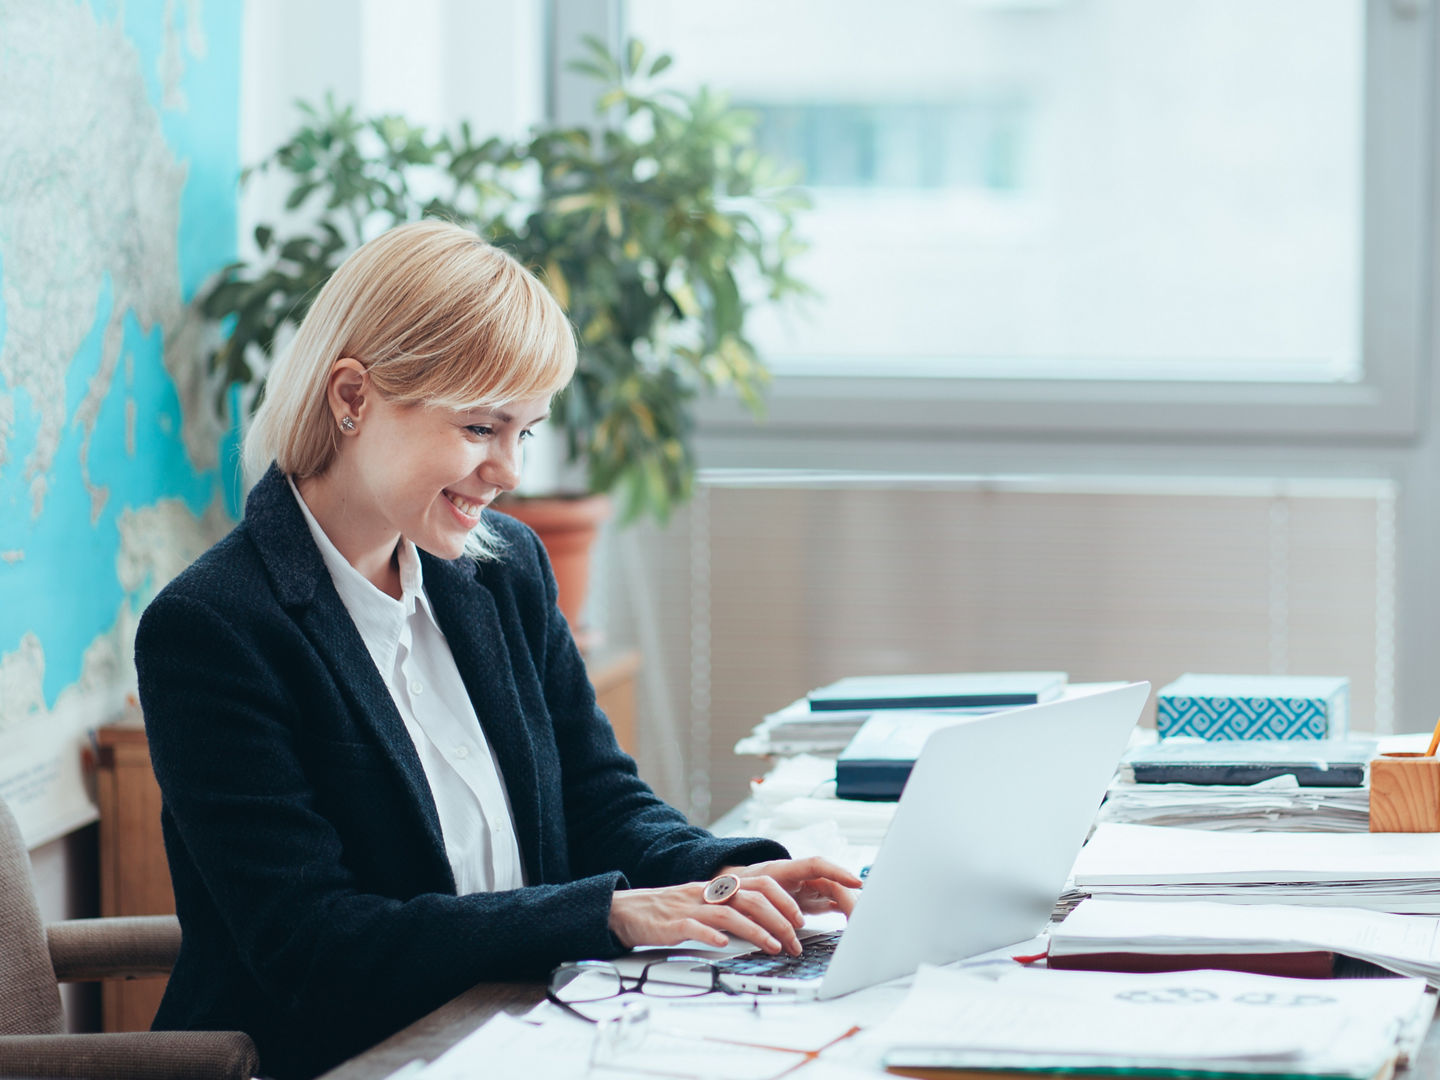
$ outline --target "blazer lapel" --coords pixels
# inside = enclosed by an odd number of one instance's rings
[[[545,881],[540,841],[540,797],[534,750],[493,594],[476,578],[474,565],[467,559],[448,562],[421,552],[426,591],[504,779],[528,882],[535,885]]]
[[[267,567],[281,603],[290,610],[312,644],[335,675],[342,694],[349,700],[354,717],[386,753],[409,793],[416,810],[416,821],[453,892],[454,882],[431,790],[417,753],[390,694],[346,608],[341,601],[283,473],[274,464],[247,498],[245,517],[246,529]]]

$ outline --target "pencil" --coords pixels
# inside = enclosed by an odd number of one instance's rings
[[[1434,757],[1439,746],[1440,748],[1440,719],[1437,719],[1437,723],[1425,756]]]

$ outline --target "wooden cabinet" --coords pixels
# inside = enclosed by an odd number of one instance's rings
[[[640,665],[640,654],[635,649],[609,652],[601,651],[587,658],[587,665],[599,707],[609,719],[622,748],[633,756],[636,752],[637,677]]]
[[[153,774],[143,727],[136,725],[115,725],[98,729],[94,763],[100,818],[101,915],[173,914],[174,902],[160,828],[161,796]],[[587,663],[600,706],[610,718],[622,747],[635,753],[636,678],[640,664],[639,652],[630,650],[596,654]],[[148,1031],[167,981],[163,978],[106,981],[101,989],[104,1031]]]

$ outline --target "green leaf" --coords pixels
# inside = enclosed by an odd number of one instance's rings
[[[742,319],[742,308],[738,288],[732,273],[726,267],[711,283],[714,294],[714,323],[718,332],[722,337],[739,331]]]
[[[628,43],[627,54],[627,62],[628,74],[633,76],[638,73],[644,54],[643,44],[637,38],[631,38]]]
[[[319,186],[318,182],[304,182],[294,188],[287,197],[284,205],[287,210],[296,210]]]
[[[565,65],[566,70],[580,74],[587,75],[602,80],[610,79],[610,73],[594,62],[586,60],[572,60]]]
[[[611,54],[607,45],[597,36],[590,34],[584,34],[581,40],[583,45],[590,50],[594,59],[604,70],[607,78],[618,80],[622,74],[619,63]]]
[[[657,58],[651,66],[648,74],[650,78],[654,78],[672,65],[674,59],[668,54],[663,54]]]
[[[279,251],[280,258],[294,262],[306,263],[309,259],[311,249],[314,242],[308,237],[299,237],[288,241],[282,245]]]
[[[259,250],[263,253],[268,249],[273,236],[273,229],[270,225],[261,224],[256,227],[254,233],[254,238]]]

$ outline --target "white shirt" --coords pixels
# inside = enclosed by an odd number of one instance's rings
[[[484,734],[447,642],[424,591],[421,565],[414,544],[402,536],[398,558],[402,596],[398,600],[383,592],[355,569],[329,540],[291,480],[291,489],[344,605],[355,624],[393,700],[417,752],[431,790],[458,894],[516,889],[524,884],[522,864],[509,800],[497,762]]]

